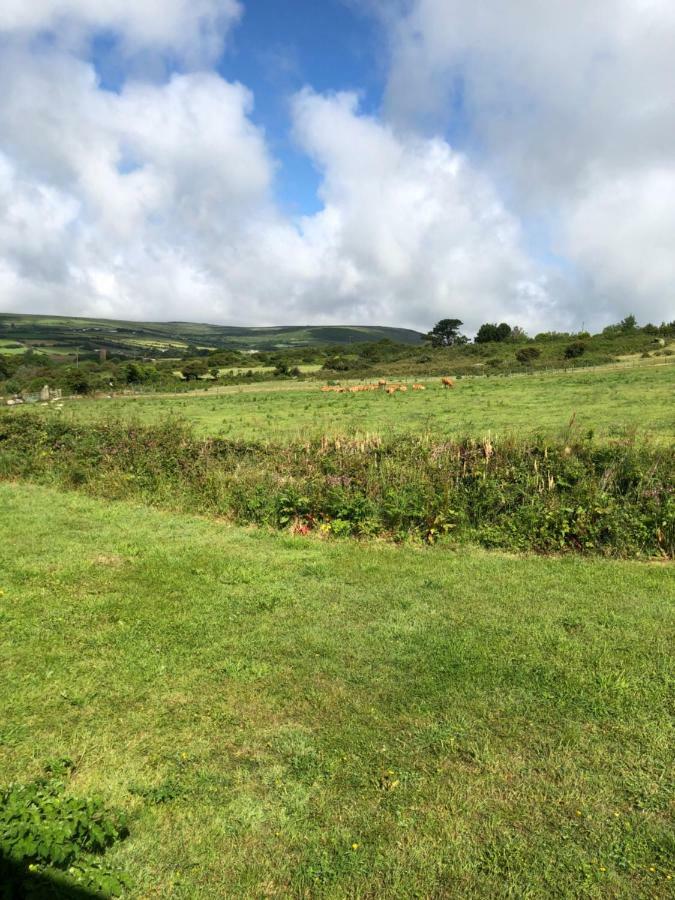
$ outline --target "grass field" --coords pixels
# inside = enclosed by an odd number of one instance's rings
[[[396,393],[322,394],[318,384],[284,382],[218,389],[219,393],[196,396],[144,396],[106,400],[84,400],[68,404],[60,415],[83,420],[107,416],[155,423],[173,415],[191,421],[199,433],[264,440],[328,434],[429,432],[440,435],[516,433],[520,435],[541,431],[560,434],[573,418],[578,428],[612,436],[632,428],[659,436],[675,436],[675,365],[612,372],[589,370],[561,374],[533,375],[508,378],[461,378],[454,390],[443,390],[437,378],[428,382],[425,392]]]
[[[672,896],[673,869],[671,708],[674,583],[671,568],[656,565],[429,550],[281,536],[23,485],[3,484],[0,488],[0,516],[11,525],[0,544],[0,650],[5,673],[0,690],[0,783],[34,777],[46,758],[67,754],[77,762],[70,789],[80,794],[96,792],[131,815],[130,837],[107,855],[133,879],[133,897],[578,897],[655,898]]]

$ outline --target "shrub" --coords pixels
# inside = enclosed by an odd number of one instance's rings
[[[587,346],[581,341],[574,341],[565,348],[564,353],[564,357],[567,359],[572,359],[577,358],[584,354]]]
[[[527,346],[516,351],[515,358],[522,364],[529,364],[541,356],[541,352],[538,348],[531,346]]]

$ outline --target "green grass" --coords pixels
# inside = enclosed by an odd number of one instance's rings
[[[131,836],[106,856],[134,880],[133,897],[528,897],[655,898],[672,896],[673,873],[671,704],[674,582],[672,567],[597,560],[519,557],[282,536],[24,485],[0,484],[0,518],[6,526],[0,546],[0,650],[5,678],[0,681],[0,783],[34,778],[47,758],[70,755],[78,764],[70,789],[78,795],[96,792],[131,815]]]
[[[508,378],[461,378],[454,390],[443,390],[438,379],[427,382],[427,391],[390,395],[381,393],[321,394],[319,384],[301,383],[262,384],[219,389],[220,393],[203,396],[144,396],[106,400],[82,400],[68,404],[61,414],[80,421],[108,416],[154,423],[173,415],[189,420],[201,434],[218,434],[245,439],[278,439],[329,434],[427,432],[439,435],[516,433],[522,435],[540,431],[557,434],[565,429],[573,416],[577,427],[611,436],[632,428],[664,437],[675,435],[675,365],[610,372],[589,370],[555,375],[531,375]]]

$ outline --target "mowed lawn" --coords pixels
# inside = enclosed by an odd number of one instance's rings
[[[672,708],[675,581],[672,566],[569,558],[540,558],[285,536],[19,484],[0,484],[0,653],[0,783],[33,778],[48,758],[66,754],[78,764],[70,789],[79,794],[96,792],[131,815],[131,836],[107,855],[133,879],[133,897],[396,897],[595,897],[672,897],[674,871],[672,818]]]
[[[247,439],[271,440],[328,434],[429,432],[443,436],[472,433],[515,434],[521,436],[537,431],[560,435],[572,420],[583,433],[591,429],[598,435],[614,436],[633,428],[659,437],[675,435],[675,365],[618,371],[589,370],[563,374],[532,375],[507,378],[467,378],[459,380],[453,390],[443,390],[439,379],[427,380],[425,391],[409,391],[389,396],[381,392],[349,394],[321,393],[320,384],[283,382],[217,389],[222,393],[204,396],[181,395],[73,401],[54,414],[84,420],[109,416],[155,423],[172,416],[188,419],[200,433]]]

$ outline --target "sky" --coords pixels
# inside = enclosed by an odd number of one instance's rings
[[[68,0],[2,0],[0,7],[0,311],[233,324],[381,324],[427,330],[442,317],[460,318],[470,334],[486,321],[507,321],[530,331],[598,329],[633,312],[641,323],[675,319],[675,3],[671,0],[446,0]]]

